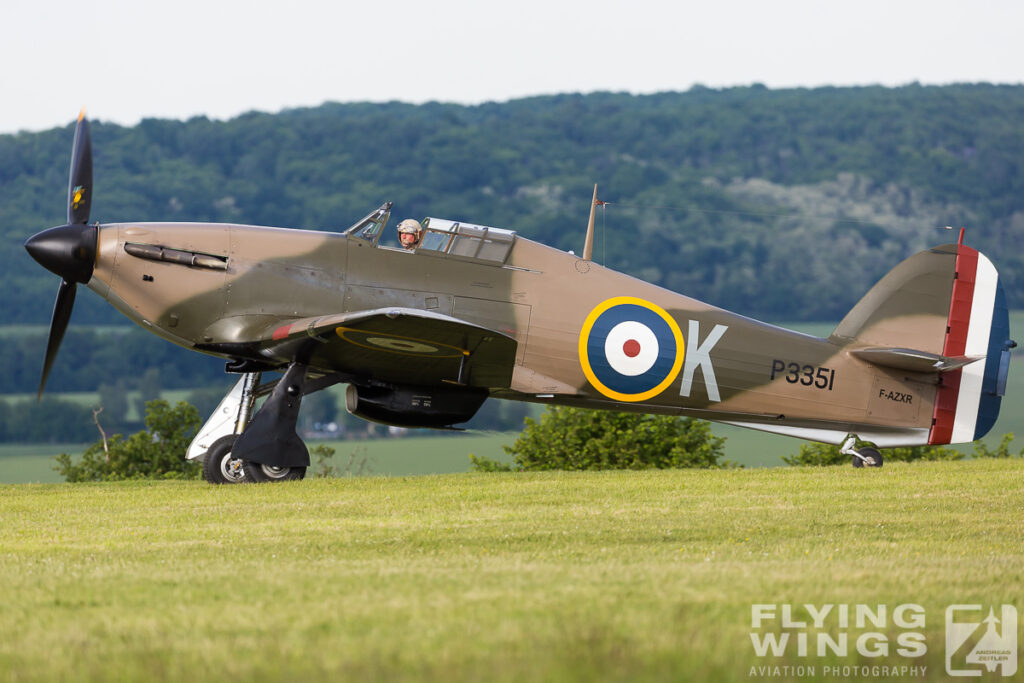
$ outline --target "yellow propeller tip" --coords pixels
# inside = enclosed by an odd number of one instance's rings
[[[80,111],[79,115],[78,116],[78,121],[82,121],[84,119],[86,111],[86,108],[83,106]]]

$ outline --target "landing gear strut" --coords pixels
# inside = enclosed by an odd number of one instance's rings
[[[211,484],[224,484],[241,483],[247,481],[241,461],[233,452],[234,443],[249,423],[261,378],[260,371],[243,375],[233,388],[222,400],[190,445],[186,455],[187,459],[200,459],[203,464],[203,478]]]
[[[291,365],[279,381],[261,385],[262,372],[246,373],[222,401],[189,447],[187,458],[192,459],[203,457],[203,478],[214,484],[250,482],[271,482],[302,479],[309,464],[308,450],[296,432],[296,424],[303,394],[330,385],[332,377],[307,383],[305,364],[296,362]],[[255,399],[268,393],[269,397],[253,417]]]
[[[269,397],[234,444],[233,452],[235,456],[242,459],[246,474],[254,481],[279,481],[291,479],[302,479],[310,462],[308,450],[296,431],[296,426],[306,378],[306,365],[295,361],[290,366]]]
[[[855,468],[866,467],[883,467],[883,459],[879,450],[872,447],[865,447],[858,449],[852,448],[857,440],[856,435],[850,435],[840,448],[840,453],[852,456],[852,464]]]

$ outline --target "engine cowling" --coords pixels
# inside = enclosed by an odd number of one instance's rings
[[[488,396],[488,392],[482,389],[470,388],[449,389],[433,387],[428,388],[407,386],[384,387],[380,386],[365,386],[350,384],[346,390],[346,408],[348,412],[363,419],[387,425],[411,428],[441,428],[468,421],[473,417]]]

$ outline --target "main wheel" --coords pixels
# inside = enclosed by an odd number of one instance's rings
[[[304,478],[307,467],[276,467],[247,461],[243,461],[243,469],[248,480],[257,483],[299,480]]]
[[[868,447],[860,450],[860,452],[869,462],[863,463],[867,466],[872,467],[883,467],[883,457],[878,449]]]
[[[869,447],[858,449],[859,454],[864,457],[852,456],[852,463],[854,467],[883,467],[883,458],[879,450]]]
[[[217,440],[209,450],[204,458],[203,465],[203,479],[212,484],[235,484],[247,481],[241,459],[232,459],[232,447],[238,435],[228,435]]]

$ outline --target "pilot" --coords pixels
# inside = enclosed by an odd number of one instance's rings
[[[422,235],[422,227],[419,222],[413,219],[404,219],[397,227],[399,241],[402,247],[407,250],[415,249],[419,245]]]

